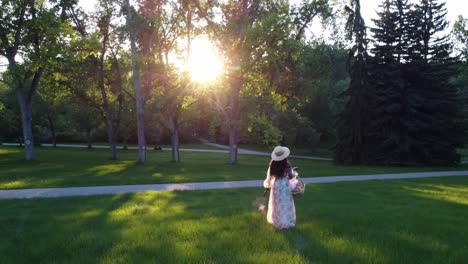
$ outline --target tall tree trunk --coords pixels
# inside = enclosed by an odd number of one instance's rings
[[[119,92],[118,99],[117,115],[115,119],[114,135],[113,136],[115,142],[117,141],[121,128],[122,115],[123,107],[123,99],[124,97],[122,75],[120,68],[120,64],[113,50],[111,49],[113,57],[114,57],[115,65],[117,73],[117,88]]]
[[[114,137],[113,122],[113,116],[112,111],[109,104],[106,89],[105,91],[105,86],[103,72],[103,58],[101,55],[100,64],[98,67],[97,73],[98,77],[99,87],[103,101],[103,106],[105,114],[106,123],[106,127],[110,149],[110,158],[111,160],[115,160],[117,159],[116,148]]]
[[[49,113],[47,115],[47,119],[49,124],[49,128],[52,134],[52,141],[53,147],[56,147],[56,135],[54,123]]]
[[[123,150],[128,150],[128,136],[126,135],[124,135],[123,141],[122,145],[123,143]]]
[[[22,88],[17,88],[16,92],[17,94],[18,102],[20,106],[22,126],[23,132],[23,139],[25,151],[25,160],[34,160],[34,143],[32,129],[32,104],[31,100],[27,100]]]
[[[106,109],[106,127],[110,149],[110,158],[111,160],[115,160],[117,159],[116,148],[116,144],[114,138],[113,126],[112,122],[112,118],[110,115],[110,111],[107,111]]]
[[[237,143],[238,139],[237,128],[238,130],[239,107],[239,93],[241,85],[241,81],[238,79],[232,80],[231,94],[232,106],[231,111],[229,133],[229,164],[236,164],[238,160],[238,148]]]
[[[172,160],[175,162],[180,162],[179,147],[179,136],[177,122],[174,116],[173,112],[172,112],[170,113],[169,114],[169,120],[171,132],[172,150]]]
[[[127,16],[127,26],[129,26],[130,39],[132,59],[133,83],[133,87],[135,92],[137,119],[138,152],[140,154],[138,159],[139,163],[146,163],[146,146],[144,130],[144,101],[142,95],[140,84],[140,79],[138,66],[137,59],[136,40],[135,31],[131,26],[133,24],[132,17],[132,11],[130,5],[129,0],[126,0]]]
[[[242,0],[242,15],[240,23],[239,32],[238,39],[239,37],[238,53],[234,59],[234,68],[240,69],[233,74],[231,82],[231,101],[232,99],[229,133],[229,144],[230,148],[229,155],[229,164],[236,164],[238,160],[238,148],[237,144],[238,139],[237,128],[238,130],[239,107],[239,97],[240,89],[243,83],[242,78],[241,58],[240,49],[242,51],[245,40],[245,26],[246,28],[249,13],[248,6],[249,0]]]
[[[33,99],[39,87],[39,82],[41,77],[44,70],[44,67],[41,66],[34,72],[32,80],[30,84],[30,88],[26,94],[23,82],[19,81],[17,85],[16,91],[18,102],[20,106],[22,128],[23,132],[23,138],[25,150],[25,160],[34,160],[34,144],[32,128],[32,105]],[[8,57],[9,65],[9,70],[14,73],[16,69],[16,62],[14,61],[14,57]]]
[[[23,140],[20,134],[18,134],[17,137],[19,144],[20,147],[23,147]]]
[[[87,136],[87,148],[90,149],[92,148],[92,141],[91,132],[91,128],[88,128],[86,132]]]

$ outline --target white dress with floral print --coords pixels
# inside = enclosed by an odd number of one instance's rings
[[[264,188],[271,188],[270,193],[268,207],[267,217],[267,221],[272,224],[278,229],[283,229],[287,228],[294,227],[296,222],[296,218],[295,207],[293,197],[291,191],[294,188],[290,184],[288,176],[288,172],[282,177],[278,177],[270,176],[270,172],[268,168],[267,174],[267,178],[264,182]]]

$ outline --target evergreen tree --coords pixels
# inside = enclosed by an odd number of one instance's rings
[[[421,0],[419,4],[409,6],[405,1],[387,0],[381,5],[382,11],[378,13],[379,19],[375,21],[376,28],[372,30],[374,42],[371,76],[371,85],[376,94],[373,115],[368,140],[374,142],[370,157],[370,163],[387,164],[414,164],[447,165],[457,164],[460,158],[455,149],[462,146],[465,129],[462,117],[461,106],[456,87],[448,80],[456,74],[451,52],[451,44],[448,37],[442,33],[447,27],[445,4],[437,0]]]
[[[351,52],[349,67],[352,81],[346,94],[349,98],[348,104],[339,117],[337,127],[337,143],[334,157],[339,164],[407,164],[452,165],[457,164],[460,159],[456,149],[462,146],[465,133],[465,128],[457,88],[448,80],[456,74],[454,62],[450,55],[452,47],[448,36],[443,34],[447,27],[445,3],[438,0],[420,0],[419,4],[409,5],[407,0],[384,0],[378,13],[378,19],[374,20],[376,26],[371,30],[373,37],[372,57],[367,56],[365,27],[359,12],[359,1],[353,1],[355,8],[352,14],[350,31],[353,37],[355,44]]]
[[[463,121],[462,110],[456,87],[448,80],[456,74],[456,69],[453,58],[451,58],[452,46],[448,35],[442,33],[447,29],[448,25],[446,18],[447,11],[445,7],[445,3],[438,0],[422,0],[415,7],[411,15],[412,29],[418,30],[418,34],[413,32],[409,39],[408,60],[404,70],[405,78],[408,82],[408,99],[412,119],[408,126],[408,132],[411,140],[409,161],[420,164],[447,165],[457,164],[460,160],[460,156],[457,152],[457,148],[463,146],[463,141],[466,129]]]
[[[370,120],[370,102],[372,102],[373,95],[369,85],[368,60],[366,30],[365,24],[360,12],[360,0],[352,0],[351,7],[347,7],[347,10],[350,14],[347,25],[349,37],[353,39],[354,43],[349,55],[348,64],[351,80],[349,88],[343,95],[348,97],[348,101],[343,112],[339,114],[337,121],[337,142],[335,146],[335,161],[340,164],[363,164],[368,163],[369,157],[369,147],[370,145],[368,124]]]
[[[402,71],[402,58],[403,52],[407,47],[407,43],[404,37],[407,26],[406,20],[409,7],[407,0],[386,0],[380,5],[381,11],[377,12],[378,18],[374,20],[375,28],[370,29],[373,34],[373,47],[371,51],[374,56],[372,59],[372,67],[370,67],[371,81],[371,85],[376,95],[373,104],[372,121],[369,125],[371,142],[373,141],[370,158],[370,163],[386,164],[405,163],[408,158],[408,149],[409,143],[408,133],[405,125],[409,119],[409,115],[407,109],[405,82]]]

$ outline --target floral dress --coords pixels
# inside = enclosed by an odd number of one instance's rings
[[[291,191],[293,188],[289,182],[289,174],[292,173],[292,169],[287,169],[283,177],[278,177],[270,176],[270,170],[268,169],[267,173],[267,177],[264,182],[264,188],[271,188],[269,199],[267,217],[267,221],[278,229],[283,229],[287,228],[294,227],[296,222],[296,218],[295,207],[293,197]]]

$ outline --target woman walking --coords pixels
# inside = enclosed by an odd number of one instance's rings
[[[291,191],[291,187],[288,180],[293,177],[295,173],[287,159],[291,151],[286,147],[278,146],[273,151],[271,155],[271,159],[267,172],[267,176],[264,182],[264,188],[271,189],[268,206],[267,221],[278,229],[284,229],[294,227],[296,222],[295,206]]]

